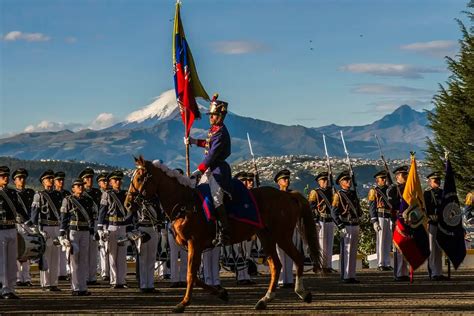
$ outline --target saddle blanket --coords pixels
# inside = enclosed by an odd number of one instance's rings
[[[226,199],[224,204],[227,212],[228,217],[234,220],[261,228],[263,228],[263,224],[257,204],[253,195],[244,185],[241,181],[234,179],[231,180],[232,190],[232,200]],[[203,212],[208,222],[215,221],[215,209],[209,185],[207,184],[201,184],[197,186],[197,191],[202,203]]]

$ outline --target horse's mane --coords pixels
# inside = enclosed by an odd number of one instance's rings
[[[180,184],[186,187],[193,188],[195,187],[195,180],[191,179],[184,175],[183,175],[176,170],[171,169],[164,164],[159,160],[154,160],[152,163],[153,166],[159,169],[163,172],[168,176],[177,180],[179,184]]]

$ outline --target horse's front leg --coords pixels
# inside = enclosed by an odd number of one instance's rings
[[[198,279],[197,276],[197,271],[200,265],[201,261],[201,257],[202,251],[200,248],[196,247],[193,241],[189,239],[188,244],[188,259],[187,280],[187,284],[186,293],[182,301],[178,304],[177,304],[173,310],[173,312],[177,313],[181,313],[185,311],[185,307],[189,305],[191,301],[194,284]]]

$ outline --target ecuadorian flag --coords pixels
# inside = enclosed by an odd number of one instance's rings
[[[423,193],[420,180],[417,172],[417,168],[414,153],[411,154],[411,165],[406,184],[404,189],[401,206],[403,213],[403,217],[398,219],[394,233],[393,238],[395,244],[411,267],[415,270],[429,257],[430,252],[428,235],[425,227],[426,213]]]
[[[176,96],[181,113],[182,119],[185,125],[185,137],[189,136],[190,130],[195,118],[200,118],[200,112],[195,98],[200,97],[209,101],[209,96],[203,87],[199,79],[195,66],[191,52],[185,37],[183,26],[180,15],[180,5],[179,0],[176,4],[173,37],[173,57],[174,79]]]

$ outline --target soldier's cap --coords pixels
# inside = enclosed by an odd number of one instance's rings
[[[351,178],[350,172],[346,170],[339,173],[339,174],[336,179],[336,183],[338,183],[342,180],[350,180]]]
[[[27,170],[23,168],[18,168],[20,169],[16,169],[12,174],[12,179],[19,177],[27,178],[29,174],[28,174]]]
[[[322,179],[328,179],[329,175],[329,173],[325,171],[323,171],[316,175],[315,180],[318,181]]]
[[[246,175],[246,180],[249,181],[254,181],[255,174],[252,172],[247,172]]]
[[[281,170],[276,174],[274,178],[274,182],[279,183],[277,182],[281,179],[287,178],[288,180],[290,177],[291,172],[289,170],[285,169]]]
[[[440,180],[442,177],[440,173],[438,172],[434,172],[430,173],[428,176],[427,174],[427,179],[436,179]]]
[[[10,174],[10,169],[6,166],[0,166],[0,176],[9,176]]]
[[[208,115],[212,114],[221,115],[226,115],[227,113],[228,103],[224,101],[220,100],[217,99],[219,95],[216,93],[211,101],[210,105],[209,110],[206,114]]]
[[[178,168],[173,169],[179,172],[177,173],[181,173],[179,174],[184,175],[184,173],[183,169],[179,168]]]
[[[247,179],[247,173],[245,171],[241,171],[237,173],[234,176],[234,178],[238,180],[243,181]]]
[[[53,170],[49,169],[45,171],[41,174],[41,175],[39,179],[39,180],[41,184],[43,180],[47,178],[49,178],[53,179],[55,176],[55,174]]]
[[[121,180],[122,180],[124,176],[123,172],[119,170],[116,170],[112,172],[108,175],[108,180],[114,179]]]
[[[81,171],[78,177],[80,178],[93,177],[94,175],[94,171],[93,169],[88,167]]]
[[[103,181],[107,181],[108,177],[108,173],[106,172],[101,172],[101,174],[100,172],[96,178],[97,183],[98,182]]]
[[[387,177],[387,173],[386,170],[382,170],[378,172],[374,175],[374,178],[382,177],[382,178],[386,177],[385,178]]]
[[[393,170],[394,175],[395,174],[400,173],[408,173],[409,167],[406,165],[402,165],[404,166],[400,166]]]
[[[54,179],[57,180],[64,180],[66,175],[65,174],[64,172],[60,171],[56,172],[54,175]]]
[[[83,178],[76,178],[72,183],[72,187],[77,186],[83,186],[84,184]]]

